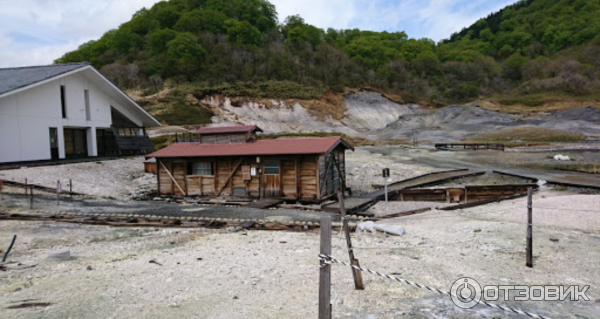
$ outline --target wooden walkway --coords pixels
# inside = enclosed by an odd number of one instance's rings
[[[357,197],[352,197],[344,199],[344,206],[348,215],[371,204],[375,202],[375,199],[371,198]],[[329,212],[340,213],[340,206],[339,202],[334,202],[336,203],[329,204],[322,207],[321,210]]]
[[[461,170],[456,170],[437,172],[427,174],[404,180],[388,185],[388,197],[396,196],[399,190],[421,187],[425,187],[437,185],[444,183],[448,181],[460,178],[472,176],[478,176],[486,173],[483,171],[475,171],[467,169],[459,169]],[[381,189],[371,193],[363,195],[360,197],[380,200],[385,197],[385,189]]]
[[[284,199],[272,198],[265,198],[267,199],[262,199],[256,202],[254,202],[244,206],[245,207],[255,208],[260,209],[264,209],[269,208],[275,206],[284,202]]]

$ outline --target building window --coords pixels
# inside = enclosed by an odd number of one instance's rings
[[[91,112],[90,107],[89,92],[86,88],[84,91],[85,107],[86,116],[86,120],[89,121],[91,120]]]
[[[67,118],[66,105],[66,90],[64,85],[61,85],[60,88],[61,102],[62,118]]]
[[[191,163],[188,167],[188,175],[197,175],[208,176],[212,176],[212,166],[210,162],[201,162],[199,163]]]
[[[265,163],[265,174],[270,175],[276,175],[280,174],[279,161],[273,160],[266,160]]]

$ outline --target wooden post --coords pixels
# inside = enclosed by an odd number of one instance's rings
[[[343,193],[339,193],[338,197],[340,204],[340,208],[341,214],[343,221],[343,231],[344,229],[349,255],[349,260],[352,265],[359,266],[359,261],[355,257],[353,251],[349,229],[348,222],[344,217],[346,216],[346,213]],[[352,268],[352,272],[354,280],[356,290],[364,290],[364,284],[362,278],[361,272],[359,270]]]
[[[57,187],[56,191],[57,195],[57,206],[61,205],[60,204],[60,198],[59,200],[60,192],[60,180],[58,180],[57,183]]]
[[[28,194],[28,181],[26,177],[25,179],[25,185],[24,187],[26,197]]]
[[[319,319],[330,319],[332,310],[331,305],[330,292],[331,294],[331,265],[327,264],[322,264],[320,269],[319,284]],[[331,222],[331,217],[327,216],[322,216],[320,222],[320,254],[327,255],[331,255],[331,235],[332,231]]]
[[[73,200],[72,184],[72,179],[69,179],[70,197],[70,201],[72,204]]]
[[[17,237],[17,235],[13,235],[12,241],[11,242],[2,259],[2,263],[4,263],[6,261],[7,257],[11,250],[14,244]]]
[[[3,182],[2,179],[1,181],[0,179],[0,200],[2,200]]]
[[[29,196],[30,194],[30,210],[33,210],[33,185],[30,185]]]
[[[532,222],[533,224],[532,217],[532,189],[530,186],[528,189],[528,201],[527,205],[528,211],[528,215],[527,238],[527,248],[526,257],[527,255],[526,266],[532,268],[533,266],[532,241]]]

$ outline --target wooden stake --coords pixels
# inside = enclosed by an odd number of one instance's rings
[[[60,193],[59,191],[60,187],[60,181],[61,180],[57,181],[57,206],[61,205],[60,204],[60,197],[59,199]]]
[[[24,184],[25,193],[26,197],[28,194],[28,181],[26,177],[25,179],[25,186]]]
[[[17,235],[14,235],[11,242],[2,259],[2,263],[4,263],[6,261],[7,257],[13,246],[17,237]]]
[[[330,292],[331,294],[331,265],[327,264],[322,264],[323,268],[320,268],[319,285],[319,319],[330,319],[332,310],[331,305]],[[320,254],[327,255],[331,255],[331,236],[332,232],[331,221],[331,217],[327,216],[322,216],[320,222]]]
[[[533,224],[532,217],[532,189],[530,186],[528,189],[528,201],[527,205],[528,211],[528,215],[527,238],[527,248],[526,257],[527,255],[526,266],[532,268],[533,266],[532,241],[532,222]]]
[[[355,266],[359,266],[359,261],[354,256],[349,229],[348,222],[344,217],[346,216],[346,212],[345,207],[343,193],[339,193],[338,197],[340,204],[340,208],[341,214],[343,221],[343,229],[345,234],[349,256],[350,263]],[[363,290],[365,289],[361,273],[359,270],[352,268],[351,267],[356,290]]]
[[[33,210],[33,185],[30,185],[29,196],[30,194],[30,210]]]
[[[70,201],[72,204],[73,200],[72,184],[72,180],[70,179],[69,179],[70,195]]]
[[[2,200],[3,182],[2,179],[1,181],[0,179],[0,200]]]

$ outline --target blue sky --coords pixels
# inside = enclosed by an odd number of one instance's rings
[[[7,67],[48,64],[65,53],[77,48],[81,43],[98,38],[105,32],[129,20],[132,14],[141,8],[152,6],[157,0],[0,0],[0,67]],[[493,12],[518,1],[515,0],[344,0],[270,0],[277,8],[280,21],[284,21],[287,16],[297,14],[303,17],[305,21],[320,28],[353,29],[380,31],[405,31],[409,37],[418,38],[426,37],[438,41],[443,39]]]

